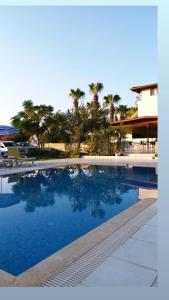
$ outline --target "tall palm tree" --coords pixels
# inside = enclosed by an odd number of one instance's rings
[[[110,122],[112,122],[114,118],[114,114],[115,110],[114,103],[118,103],[121,99],[122,98],[118,95],[114,95],[114,96],[111,94],[110,94],[104,97],[105,102],[104,100],[104,105],[107,106],[109,105],[110,118]]]
[[[85,96],[85,92],[81,91],[78,87],[76,90],[72,89],[70,91],[69,96],[72,97],[73,101],[74,109],[76,112],[78,108],[78,103],[79,99],[83,98]]]
[[[100,93],[101,92],[103,88],[103,84],[99,82],[95,84],[93,83],[89,84],[89,88],[90,94],[91,92],[94,96],[93,97],[93,107],[96,109],[100,108],[99,107],[98,97],[98,93]]]

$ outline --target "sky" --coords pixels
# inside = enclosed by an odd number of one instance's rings
[[[38,6],[26,7],[4,7],[0,6],[0,124],[6,125],[10,124],[10,118],[22,109],[22,101],[31,99],[36,104],[52,105],[56,111],[60,110],[65,111],[72,106],[72,101],[69,96],[69,90],[79,88],[87,93],[84,102],[91,101],[92,97],[89,92],[88,85],[93,82],[103,82],[104,88],[100,96],[101,103],[104,96],[111,93],[121,95],[121,104],[134,105],[137,95],[128,89],[133,86],[157,82],[157,12],[155,7],[140,6],[80,7]]]

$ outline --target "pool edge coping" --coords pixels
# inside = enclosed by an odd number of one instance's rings
[[[134,159],[129,158],[127,157],[123,158],[101,159],[92,159],[76,158],[58,159],[48,162],[50,161],[36,161],[34,162],[38,164],[33,167],[29,166],[16,167],[3,169],[1,170],[0,168],[0,176],[7,176],[13,174],[21,173],[30,172],[47,169],[54,168],[62,166],[74,165],[79,164],[86,165],[90,165],[120,166],[125,166],[126,164],[130,165],[134,167],[148,167],[157,168],[158,166],[158,161],[156,160]]]

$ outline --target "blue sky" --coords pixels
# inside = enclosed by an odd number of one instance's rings
[[[10,124],[10,118],[20,110],[22,102],[27,99],[32,99],[35,104],[43,103],[52,105],[57,110],[65,110],[71,107],[72,102],[68,95],[70,89],[78,87],[86,92],[85,102],[90,101],[91,97],[88,91],[88,84],[92,82],[100,82],[104,83],[104,89],[100,96],[100,101],[107,93],[119,94],[122,98],[122,104],[134,105],[136,94],[128,90],[131,86],[157,82],[157,13],[155,7],[138,7],[131,6],[115,7],[42,7],[0,7],[0,103],[0,124]]]

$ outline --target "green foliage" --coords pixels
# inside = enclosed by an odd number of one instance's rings
[[[120,119],[125,119],[127,116],[129,108],[128,109],[127,105],[120,105],[116,108],[116,112],[120,114]]]
[[[65,142],[65,143],[70,141],[69,126],[68,118],[68,114],[60,111],[59,111],[54,114],[53,115],[48,122],[48,127],[43,137],[43,142],[60,143]]]
[[[85,141],[88,135],[90,128],[90,123],[89,114],[87,108],[84,106],[80,106],[75,112],[72,110],[67,111],[67,125],[69,129],[68,134],[69,132],[69,142],[66,143],[66,148],[68,149],[70,156],[74,156],[73,155],[77,157],[80,156],[81,147],[81,143]]]
[[[129,107],[126,105],[120,105],[116,108],[116,112],[120,114],[120,118],[122,119],[129,118],[133,118],[137,117],[138,114],[138,110],[136,106],[134,107]]]
[[[90,94],[91,92],[93,94],[93,98],[92,105],[95,110],[97,110],[100,106],[98,99],[98,93],[100,93],[104,87],[102,83],[99,82],[95,84],[93,83],[89,84],[89,88]]]
[[[115,108],[114,103],[118,103],[121,99],[122,98],[118,95],[114,95],[114,97],[112,94],[108,94],[108,95],[104,97],[104,101],[103,105],[105,108],[109,107],[109,112],[110,124],[114,119]]]
[[[90,154],[95,155],[113,155],[114,153],[113,145],[111,144],[109,136],[108,130],[103,130],[101,131],[96,131],[93,133],[88,141],[89,151]]]
[[[99,93],[100,92],[101,92],[104,87],[102,83],[99,82],[95,84],[93,83],[89,84],[89,90],[93,95],[94,93],[94,95]]]
[[[113,103],[118,103],[121,99],[122,98],[118,95],[114,95],[114,96],[111,94],[106,95],[108,96],[104,96],[104,106],[106,107]]]
[[[138,115],[138,110],[136,106],[134,107],[130,107],[128,110],[127,116],[130,118],[136,118]]]
[[[36,135],[39,144],[44,133],[47,131],[48,125],[53,114],[53,107],[49,105],[50,106],[42,105],[33,105],[33,102],[30,100],[28,100],[23,102],[23,111],[20,111],[18,114],[11,118],[11,122],[13,126],[17,127],[20,131],[20,134],[27,136],[28,138],[34,135]]]
[[[99,155],[113,155],[117,152],[120,152],[122,148],[122,143],[125,138],[127,130],[120,130],[122,129],[115,130],[110,127],[110,123],[114,118],[114,114],[119,113],[122,119],[137,112],[135,108],[129,108],[125,105],[121,105],[114,107],[121,99],[119,95],[115,95],[109,94],[104,97],[104,101],[102,106],[99,104],[98,95],[103,89],[103,84],[99,82],[95,84],[91,83],[88,88],[93,95],[93,100],[85,105],[79,105],[79,100],[85,96],[85,92],[81,91],[79,88],[70,90],[69,96],[73,98],[73,108],[64,112],[59,111],[55,112],[52,106],[48,105],[34,105],[32,101],[28,100],[23,102],[23,110],[11,118],[12,125],[20,129],[20,133],[17,138],[17,140],[27,141],[32,136],[36,137],[39,145],[44,142],[49,143],[65,143],[66,149],[66,155],[73,157],[79,157],[82,153],[82,143],[87,144],[87,148],[90,154]],[[31,154],[32,156],[57,158],[64,155],[54,150],[43,152],[47,150],[31,150],[34,151],[41,151],[34,154]]]
[[[76,90],[72,89],[70,91],[69,96],[72,97],[74,106],[75,111],[78,107],[78,103],[79,99],[83,98],[85,96],[85,92],[81,91],[78,87]]]
[[[35,158],[40,160],[42,159],[61,158],[65,158],[65,153],[63,151],[55,149],[41,149],[37,148],[33,149],[34,148],[30,149],[27,155],[29,157],[37,157]]]
[[[93,133],[88,141],[89,151],[90,154],[94,155],[98,155],[111,156],[116,154],[114,153],[118,153],[122,151],[123,151],[122,141],[126,136],[126,131],[122,130],[115,130],[110,127],[100,131],[96,131]]]

